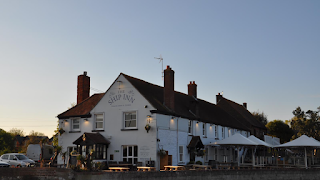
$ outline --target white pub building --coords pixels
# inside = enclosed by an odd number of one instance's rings
[[[190,162],[200,161],[204,164],[210,160],[231,162],[236,160],[234,149],[210,146],[209,144],[232,135],[237,132],[245,136],[254,135],[260,138],[266,131],[264,125],[255,119],[246,108],[246,103],[241,105],[227,99],[218,94],[216,104],[197,98],[197,86],[194,81],[188,84],[188,95],[174,90],[174,72],[168,65],[164,72],[164,87],[159,86],[121,73],[105,93],[89,95],[90,87],[90,79],[86,72],[78,76],[77,105],[58,115],[60,128],[59,143],[63,152],[76,150],[84,156],[94,149],[94,158],[98,160],[125,162],[131,164],[153,165],[159,170],[165,165],[185,165]],[[63,161],[59,155],[58,164],[63,164]]]

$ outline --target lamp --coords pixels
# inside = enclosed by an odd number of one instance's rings
[[[149,122],[150,124],[150,120],[152,116],[151,115],[147,115],[148,124]]]
[[[89,120],[87,118],[83,120],[87,122]]]

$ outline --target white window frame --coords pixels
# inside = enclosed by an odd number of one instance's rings
[[[225,137],[225,130],[223,126],[222,127],[222,139],[226,138]]]
[[[138,126],[137,121],[138,123],[137,111],[125,111],[127,112],[123,112],[123,125],[124,129],[137,129]],[[127,120],[126,119],[126,113],[135,113],[135,117],[136,125],[135,127],[126,127],[126,121],[129,121]],[[131,121],[134,121],[134,119],[131,119]]]
[[[217,138],[219,138],[218,135],[218,125],[215,125],[214,129],[215,133],[215,138],[219,139]]]
[[[183,161],[184,159],[184,146],[183,145],[179,145],[179,162],[185,162]]]
[[[203,131],[202,133],[204,138],[205,136],[206,138],[207,134],[206,123],[203,123],[203,127],[202,125]]]
[[[72,131],[80,131],[80,122],[80,118],[74,118],[76,119],[71,119],[71,127]],[[75,125],[78,124],[79,126],[79,128],[75,129],[77,128],[74,128],[74,124]],[[79,121],[77,123],[73,122],[75,121]]]
[[[104,123],[105,119],[104,121],[105,117],[104,119],[104,113],[97,113],[95,114],[94,115],[94,129],[97,130],[104,130]],[[101,123],[100,119],[98,122],[97,120],[97,116],[102,116],[102,128],[98,128],[97,125],[97,123]]]
[[[132,164],[136,164],[138,161],[138,155],[139,155],[138,153],[139,149],[138,151],[138,146],[136,145],[122,145],[122,159],[123,161],[130,162],[129,159],[131,159],[131,165]],[[123,155],[125,152],[124,153],[124,148],[127,148],[126,156]],[[131,154],[132,152],[131,156],[130,153],[129,148],[132,148],[131,151],[132,149]],[[135,146],[137,151],[136,153],[136,157],[135,154]]]
[[[188,123],[188,134],[192,134],[193,128],[192,129],[193,125],[193,121],[191,120],[189,120]]]

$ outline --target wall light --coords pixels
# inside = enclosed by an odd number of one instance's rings
[[[84,119],[84,121],[88,122],[88,119]]]

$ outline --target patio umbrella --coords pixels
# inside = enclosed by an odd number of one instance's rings
[[[210,145],[235,145],[237,146],[238,160],[238,166],[240,166],[239,148],[239,146],[257,146],[258,144],[254,142],[242,135],[238,133],[235,133],[235,134],[225,139],[217,141],[213,143],[209,144]]]
[[[306,148],[309,147],[315,147],[320,148],[320,142],[316,140],[305,135],[303,135],[298,138],[289,142],[276,146],[274,147],[304,147],[305,153],[305,166],[307,169],[307,153]]]
[[[252,135],[249,137],[247,138],[254,142],[258,144],[258,146],[273,147],[271,144],[267,143],[266,142],[261,140],[253,135]],[[263,161],[264,163],[264,160]]]

